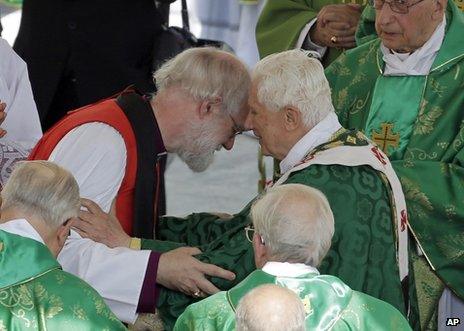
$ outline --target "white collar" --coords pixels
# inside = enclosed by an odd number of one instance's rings
[[[263,271],[271,275],[278,277],[296,277],[304,275],[310,273],[314,273],[319,275],[319,271],[315,268],[311,266],[301,263],[276,262],[268,262],[263,266],[262,271]]]
[[[5,223],[0,224],[0,230],[28,238],[35,240],[43,244],[45,244],[42,238],[38,232],[34,228],[26,219],[15,219],[9,221]]]
[[[385,63],[384,75],[405,76],[423,76],[428,74],[439,51],[445,35],[446,17],[444,17],[443,21],[439,24],[430,38],[423,46],[412,53],[407,54],[403,53],[397,53],[387,48],[381,43],[381,49]]]
[[[300,139],[291,149],[285,158],[280,163],[280,170],[282,174],[292,169],[297,164],[307,155],[309,151],[322,144],[328,142],[331,136],[342,127],[339,122],[337,116],[334,112],[330,112],[327,116]]]

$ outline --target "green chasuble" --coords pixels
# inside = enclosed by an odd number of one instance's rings
[[[46,246],[37,241],[0,230],[0,331],[38,330],[59,331],[65,331],[126,330],[122,323],[114,316],[98,293],[81,279],[63,271],[57,261]]]
[[[261,59],[270,54],[288,50],[294,48],[302,30],[310,21],[314,19],[322,8],[327,5],[334,4],[357,3],[363,5],[367,5],[367,0],[268,0],[265,5],[257,23],[256,32],[256,38]],[[326,65],[333,61],[342,51],[335,48],[328,48],[323,61]],[[365,31],[374,31],[367,27]]]
[[[341,330],[393,330],[397,331],[410,330],[409,324],[403,315],[390,305],[382,301],[362,293],[352,290],[336,277],[327,275],[319,275],[315,273],[310,273],[295,277],[288,277],[274,276],[261,270],[256,270],[239,284],[228,291],[218,293],[208,298],[189,306],[177,321],[174,330],[179,331],[195,330],[210,331],[235,331],[235,312],[240,299],[253,289],[264,284],[276,284],[291,289],[300,297],[305,307],[306,319],[306,330],[312,330],[317,331],[330,329],[334,331]]]
[[[419,311],[422,328],[436,324],[436,308],[444,285],[448,286],[459,298],[464,299],[464,100],[464,45],[462,35],[464,31],[464,14],[449,0],[446,15],[446,35],[428,76],[382,76],[384,65],[378,39],[347,52],[325,70],[332,89],[332,98],[342,126],[361,129],[388,154],[394,168],[401,180],[407,203],[409,222],[415,238],[425,256],[415,259],[413,266],[419,305]]]
[[[330,250],[319,268],[321,273],[337,276],[352,289],[363,292],[389,303],[403,313],[405,312],[396,256],[394,228],[392,220],[393,216],[390,201],[390,189],[379,172],[366,165],[350,167],[332,164],[330,165],[312,165],[300,171],[292,173],[285,183],[298,183],[308,185],[321,190],[327,197],[335,216],[335,232]],[[142,249],[150,249],[164,251],[184,245],[199,247],[204,253],[198,256],[202,261],[215,264],[232,271],[236,274],[236,280],[231,282],[213,277],[212,282],[222,290],[227,290],[242,280],[255,269],[252,246],[245,237],[244,227],[251,223],[248,217],[251,202],[243,210],[229,219],[225,220],[213,214],[197,213],[184,218],[164,217],[159,220],[158,239],[171,241],[160,241],[142,240]],[[196,299],[178,292],[162,288],[158,302],[159,313],[168,331],[172,328],[176,318]],[[358,132],[341,130],[330,142],[321,145],[310,152],[314,154],[340,146],[364,146],[368,143],[359,137]]]

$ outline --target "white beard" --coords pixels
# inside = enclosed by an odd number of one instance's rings
[[[192,171],[197,172],[201,172],[207,169],[212,163],[214,159],[214,152],[221,149],[221,146],[216,143],[218,133],[212,130],[217,127],[214,122],[209,124],[192,125],[187,136],[186,135],[182,145],[176,152]]]

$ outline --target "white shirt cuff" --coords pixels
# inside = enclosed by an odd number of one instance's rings
[[[327,50],[327,47],[318,45],[311,41],[309,32],[312,26],[316,23],[317,19],[318,18],[315,18],[312,20],[307,24],[305,26],[301,31],[299,37],[295,46],[295,48],[302,48],[303,44],[305,44],[305,49],[317,52],[320,56],[321,59],[325,54]]]

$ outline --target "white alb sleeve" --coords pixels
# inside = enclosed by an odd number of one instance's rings
[[[88,239],[81,238],[76,232],[72,231],[57,259],[66,271],[76,275],[84,280],[97,290],[117,317],[125,322],[133,323],[137,316],[136,311],[147,267],[150,251],[138,251],[125,248],[118,248],[112,249]],[[66,135],[56,146],[49,159],[69,170],[75,177],[80,187],[81,196],[94,200],[103,209],[108,212],[120,186],[124,175],[126,162],[126,150],[124,142],[121,136],[114,128],[102,123],[91,123],[77,127]]]

